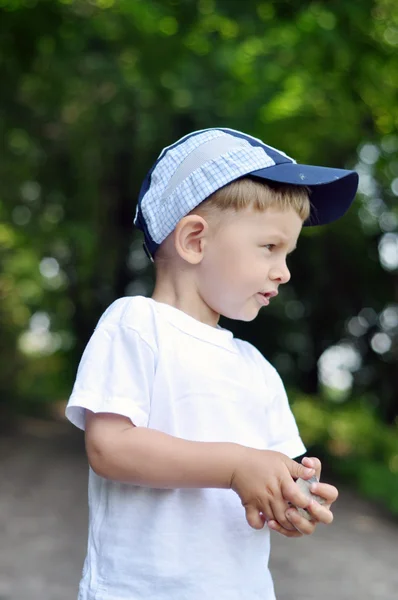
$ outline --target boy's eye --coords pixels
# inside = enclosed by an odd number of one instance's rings
[[[271,251],[275,246],[275,244],[267,244],[263,246],[265,248]]]

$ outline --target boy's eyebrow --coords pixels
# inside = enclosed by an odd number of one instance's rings
[[[275,239],[275,241],[277,244],[281,243],[286,245],[289,241],[289,237],[288,237],[283,234],[279,232],[270,232],[269,237],[270,238],[277,238],[277,243]],[[297,242],[288,252],[287,254],[291,254],[293,251],[297,249]]]
[[[280,240],[281,238],[282,243],[286,245],[288,241],[288,238],[284,236],[279,234],[278,237]],[[288,254],[291,254],[297,248],[297,244],[295,244],[288,252]]]

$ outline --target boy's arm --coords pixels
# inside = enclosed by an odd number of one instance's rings
[[[233,443],[188,441],[148,428],[134,427],[128,418],[108,413],[92,413],[86,410],[86,445],[90,465],[97,474],[106,478],[152,488],[232,488],[239,496],[246,511],[246,519],[253,528],[262,529],[265,520],[276,519],[285,529],[295,529],[285,516],[286,500],[302,508],[308,507],[308,500],[295,483],[293,478],[310,478],[316,471],[297,463],[285,455],[274,451],[253,449]]]
[[[232,476],[242,447],[232,443],[211,443],[187,441],[156,430],[134,426],[128,418],[115,414],[86,412],[86,449],[90,465],[97,474],[106,478],[147,487],[160,488],[188,488],[192,487],[209,488],[230,488]]]

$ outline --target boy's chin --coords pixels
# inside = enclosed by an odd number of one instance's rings
[[[248,311],[247,310],[246,314],[241,317],[240,320],[246,322],[250,322],[252,321],[258,316],[260,309]]]
[[[242,310],[238,311],[230,311],[230,314],[222,313],[222,316],[232,320],[237,320],[245,322],[250,322],[254,320],[257,316],[261,307],[246,306]]]

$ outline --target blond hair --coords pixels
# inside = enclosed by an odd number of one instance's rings
[[[216,191],[188,214],[200,214],[206,219],[210,219],[217,227],[222,221],[222,212],[228,210],[236,212],[250,207],[256,211],[262,212],[271,207],[282,211],[293,208],[303,222],[309,217],[311,208],[309,197],[310,190],[305,186],[267,182],[257,178],[245,176],[230,183]],[[167,258],[167,253],[162,243],[155,255],[155,265],[157,266]]]
[[[304,221],[309,217],[311,208],[309,197],[309,189],[305,186],[300,186],[288,184],[280,184],[249,177],[243,177],[221,188],[215,192],[199,205],[201,213],[203,210],[206,214],[218,211],[229,210],[239,211],[250,207],[256,211],[262,212],[271,207],[284,211],[290,208],[296,211],[299,217]],[[195,208],[192,213],[196,212]]]

